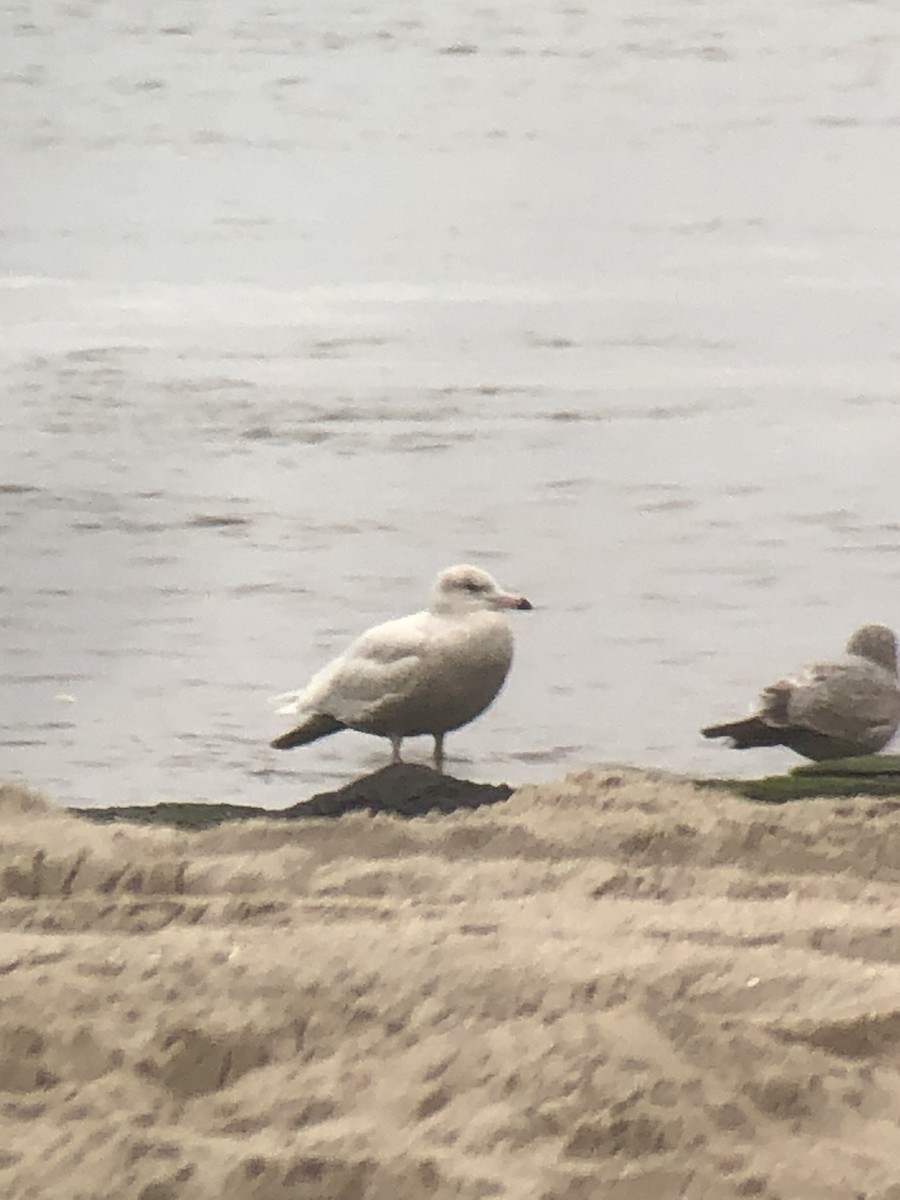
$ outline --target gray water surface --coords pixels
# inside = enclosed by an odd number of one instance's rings
[[[115,0],[103,4],[3,4],[0,346],[0,775],[22,777],[69,804],[208,797],[278,806],[384,763],[386,744],[351,733],[284,755],[266,747],[286,721],[271,714],[266,696],[297,686],[366,625],[419,608],[438,568],[475,560],[537,605],[515,619],[518,660],[497,706],[447,742],[452,772],[514,782],[552,778],[588,762],[621,761],[700,773],[758,774],[797,762],[785,751],[738,755],[698,737],[701,724],[743,713],[760,685],[809,658],[834,653],[864,620],[899,626],[900,528],[900,17],[890,3],[796,3],[490,4],[167,2],[140,8]]]

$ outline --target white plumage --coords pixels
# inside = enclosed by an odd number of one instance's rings
[[[504,592],[487,572],[465,564],[443,570],[437,579],[428,608],[413,615],[381,624],[366,631],[340,655],[314,676],[304,689],[274,698],[280,713],[300,717],[298,725],[271,743],[276,749],[289,749],[348,728],[388,738],[392,745],[392,761],[399,762],[402,739],[425,734],[434,737],[434,762],[442,770],[444,734],[471,722],[492,703],[505,681],[513,656],[513,637],[503,611],[532,608],[525,598]]]

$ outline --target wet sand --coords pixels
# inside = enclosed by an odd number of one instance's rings
[[[899,831],[896,801],[871,797],[763,806],[654,773],[598,769],[517,791],[508,801],[481,810],[405,821],[387,816],[282,822],[255,820],[191,834],[170,829],[92,824],[15,785],[0,791],[0,923],[0,1191],[5,1197],[182,1199],[505,1197],[520,1200],[654,1200],[747,1197],[896,1200],[900,1193]]]

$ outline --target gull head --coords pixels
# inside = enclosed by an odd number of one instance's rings
[[[847,653],[864,658],[884,668],[893,674],[897,674],[897,645],[894,633],[885,626],[873,624],[861,627],[851,636],[846,648]]]
[[[462,613],[479,611],[532,610],[532,605],[525,597],[503,591],[495,579],[484,570],[467,564],[461,564],[447,568],[441,572],[436,581],[430,609],[437,613]]]

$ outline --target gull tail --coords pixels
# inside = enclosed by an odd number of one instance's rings
[[[280,750],[285,750],[310,743],[346,728],[342,723],[329,715],[316,713],[309,716],[298,726],[270,742],[271,747]]]
[[[755,715],[742,720],[705,728],[701,732],[704,737],[710,738],[731,737],[733,749],[741,749],[764,746],[777,746],[783,744],[784,730],[772,727]]]

